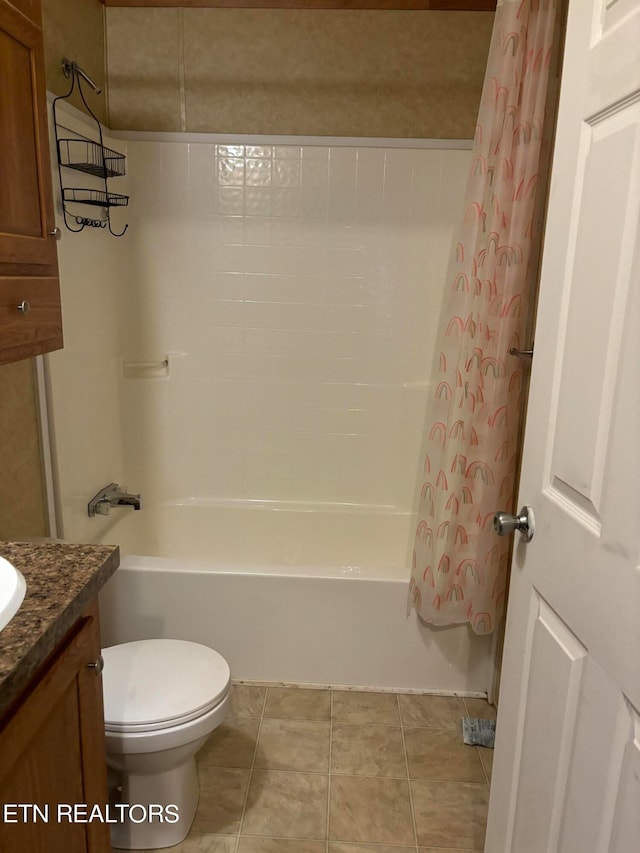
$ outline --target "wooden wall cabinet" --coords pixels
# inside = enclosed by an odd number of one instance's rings
[[[57,804],[99,804],[104,814],[107,797],[105,743],[101,677],[91,665],[101,655],[97,607],[92,607],[69,632],[18,703],[0,725],[0,804],[49,804],[48,823],[41,820],[3,824],[0,848],[7,853],[111,853],[109,826],[102,822],[79,823],[57,821]]]
[[[62,347],[62,330],[53,198],[49,149],[42,33],[39,0],[14,0],[15,4],[0,0],[0,365]]]

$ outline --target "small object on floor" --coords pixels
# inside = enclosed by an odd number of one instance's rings
[[[494,720],[462,717],[462,731],[464,743],[470,745],[477,745],[490,748],[494,748],[496,724]]]

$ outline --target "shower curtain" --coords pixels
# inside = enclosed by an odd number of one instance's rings
[[[430,409],[410,587],[410,601],[424,621],[437,625],[469,622],[476,634],[492,633],[503,611],[508,562],[509,540],[497,537],[491,524],[495,510],[513,510],[518,434],[524,391],[523,362],[508,349],[524,347],[531,300],[531,245],[544,113],[556,15],[556,0],[502,0],[497,7],[465,198],[464,215],[452,252],[434,365],[435,396]]]

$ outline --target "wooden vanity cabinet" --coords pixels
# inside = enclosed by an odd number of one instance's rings
[[[48,821],[31,818],[14,823],[4,823],[1,828],[0,850],[7,853],[111,853],[109,826],[101,822],[74,823],[57,821],[58,804],[99,804],[104,815],[107,798],[105,744],[101,676],[92,665],[101,656],[97,606],[87,611],[66,636],[35,677],[26,691],[0,724],[0,804],[48,804]]]
[[[49,149],[42,33],[39,0],[15,0],[15,4],[0,0],[0,364],[50,351],[62,347],[62,330],[53,198]]]

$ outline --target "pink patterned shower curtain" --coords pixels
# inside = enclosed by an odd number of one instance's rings
[[[464,214],[450,262],[447,291],[436,348],[437,360],[434,370],[435,397],[430,411],[410,587],[411,604],[425,621],[437,625],[468,622],[477,634],[492,633],[504,610],[509,542],[493,533],[492,518],[497,509],[513,510],[518,434],[524,389],[523,362],[509,353],[510,347],[523,348],[531,302],[531,251],[535,197],[557,0],[504,0],[498,3],[466,192]]]

